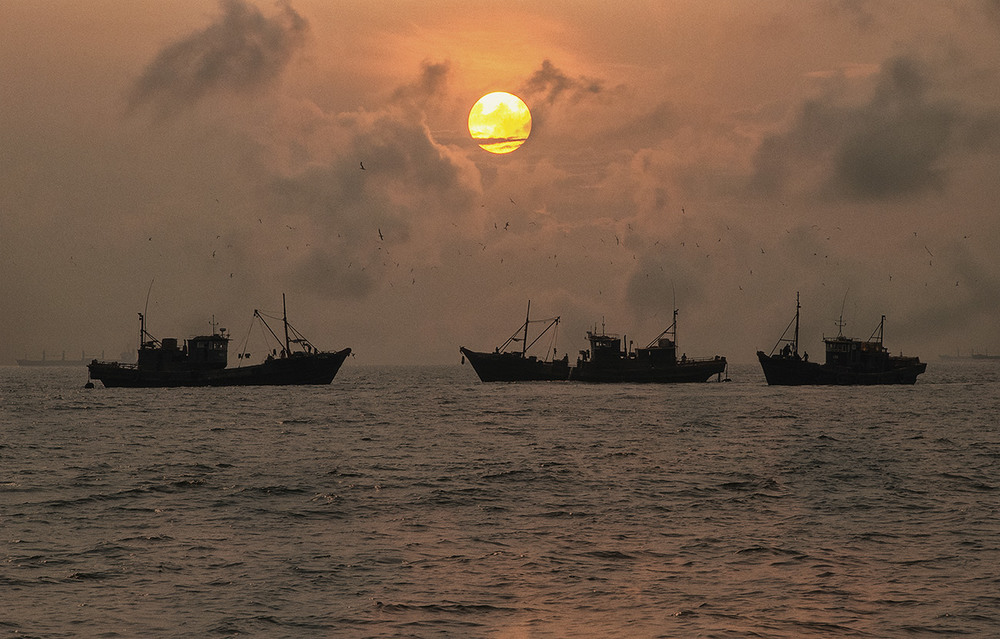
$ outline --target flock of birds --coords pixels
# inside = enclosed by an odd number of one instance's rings
[[[615,249],[626,249],[630,254],[632,262],[645,262],[647,266],[659,262],[659,271],[665,271],[664,264],[669,264],[668,253],[657,255],[652,251],[669,251],[670,244],[684,252],[697,249],[707,259],[713,258],[713,251],[708,243],[703,246],[704,232],[701,239],[688,237],[674,240],[673,244],[659,238],[650,244],[647,237],[640,235],[637,241],[631,241],[636,235],[631,223],[626,223],[622,233],[612,230],[598,238],[601,244],[607,247],[613,240]],[[713,244],[717,247],[724,248],[729,254],[729,260],[745,251],[745,247],[740,247],[743,231],[735,231],[726,223],[724,232],[731,235],[724,240],[722,233],[717,235]],[[376,225],[374,230],[377,238],[376,250],[382,255],[382,263],[384,267],[394,266],[398,268],[402,265],[392,257],[389,247],[392,243],[380,225]],[[512,195],[507,197],[513,209],[502,218],[492,222],[493,230],[499,232],[512,232],[512,221],[506,217],[512,214],[524,219],[524,212]],[[839,225],[825,230],[818,224],[812,224],[808,231],[810,240],[834,241],[834,234],[842,234],[843,230]],[[745,278],[736,278],[735,283],[738,291],[743,292],[749,279],[755,276],[754,265],[760,270],[768,268],[769,263],[755,264],[746,260],[746,254],[742,253]],[[484,241],[475,241],[478,250],[465,253],[459,247],[458,255],[472,256],[476,253],[486,253],[491,246]],[[496,258],[501,266],[510,263],[511,252],[498,248]],[[929,268],[934,266],[935,254],[927,244],[923,244],[923,249],[927,254]],[[812,257],[830,260],[831,251],[814,250]],[[559,266],[559,254],[554,252],[546,256],[555,268]],[[213,245],[211,252],[211,260],[217,259],[221,245]],[[511,244],[508,238],[497,238],[498,245],[509,248]],[[759,256],[771,256],[769,249],[759,244]],[[615,264],[616,255],[612,253],[607,259],[611,265]],[[286,230],[293,232],[299,230],[294,226],[285,223]],[[369,170],[361,160],[358,165],[360,172]],[[687,215],[686,208],[680,207],[681,220]],[[416,276],[410,275],[410,285],[416,285]],[[536,221],[528,221],[524,228],[537,225]],[[583,259],[591,259],[585,249],[582,253]],[[234,245],[230,241],[225,244],[225,249],[231,249]],[[893,282],[893,273],[887,272],[888,281]],[[229,271],[229,278],[235,278],[236,271]],[[643,253],[645,259],[641,261],[636,250]],[[804,229],[800,229],[795,233],[801,238]],[[354,268],[354,260],[348,262],[348,268]],[[258,224],[264,224],[264,219],[257,217]],[[792,229],[785,229],[785,234],[792,235]],[[643,275],[648,278],[651,274],[647,269]],[[286,244],[285,249],[291,251],[291,244]],[[216,242],[222,239],[222,235],[216,235]],[[955,280],[955,287],[960,286],[961,281]],[[408,273],[413,274],[415,269],[411,266]],[[515,282],[511,280],[507,283],[512,286]],[[148,241],[153,242],[153,237],[149,236]],[[913,237],[919,234],[913,230]],[[651,250],[643,252],[646,246]],[[538,251],[537,247],[528,249]],[[484,209],[487,204],[480,204]],[[363,271],[368,266],[361,266]],[[387,282],[393,286],[391,279]]]

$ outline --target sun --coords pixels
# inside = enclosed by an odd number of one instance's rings
[[[531,130],[531,115],[526,104],[515,95],[504,92],[493,92],[484,96],[477,101],[470,111],[468,125],[471,136],[484,150],[497,154],[505,154],[516,150],[527,140]]]

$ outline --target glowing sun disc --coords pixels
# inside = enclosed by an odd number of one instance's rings
[[[471,136],[484,150],[497,154],[509,153],[517,149],[527,140],[531,130],[531,115],[525,103],[515,95],[504,92],[493,92],[484,96],[477,101],[470,111],[468,125]]]

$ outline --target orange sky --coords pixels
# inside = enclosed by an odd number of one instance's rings
[[[738,363],[773,345],[803,294],[802,346],[815,351],[844,306],[847,334],[866,337],[886,313],[888,347],[932,360],[955,349],[1000,352],[1000,229],[997,181],[1000,147],[1000,10],[995,2],[635,2],[618,9],[592,2],[324,2],[51,2],[6,2],[1,26],[0,195],[0,365],[28,355],[105,351],[112,358],[135,347],[136,321],[151,283],[149,330],[161,338],[209,331],[213,314],[243,343],[254,307],[274,311],[286,291],[294,323],[322,348],[354,348],[357,363],[456,363],[459,345],[490,350],[519,325],[528,298],[539,316],[562,315],[558,347],[575,357],[587,328],[601,322],[644,343],[669,324],[674,295],[680,310],[680,347],[692,356],[721,354]],[[485,153],[469,138],[468,110],[481,95],[498,90],[514,92],[532,109],[532,136],[522,148],[503,157]]]

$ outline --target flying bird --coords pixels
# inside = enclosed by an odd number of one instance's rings
[[[360,162],[360,170],[366,170],[366,167],[364,167],[363,162],[364,161]]]
[[[380,240],[384,240],[384,238],[382,233],[379,227],[378,232],[379,238]]]

